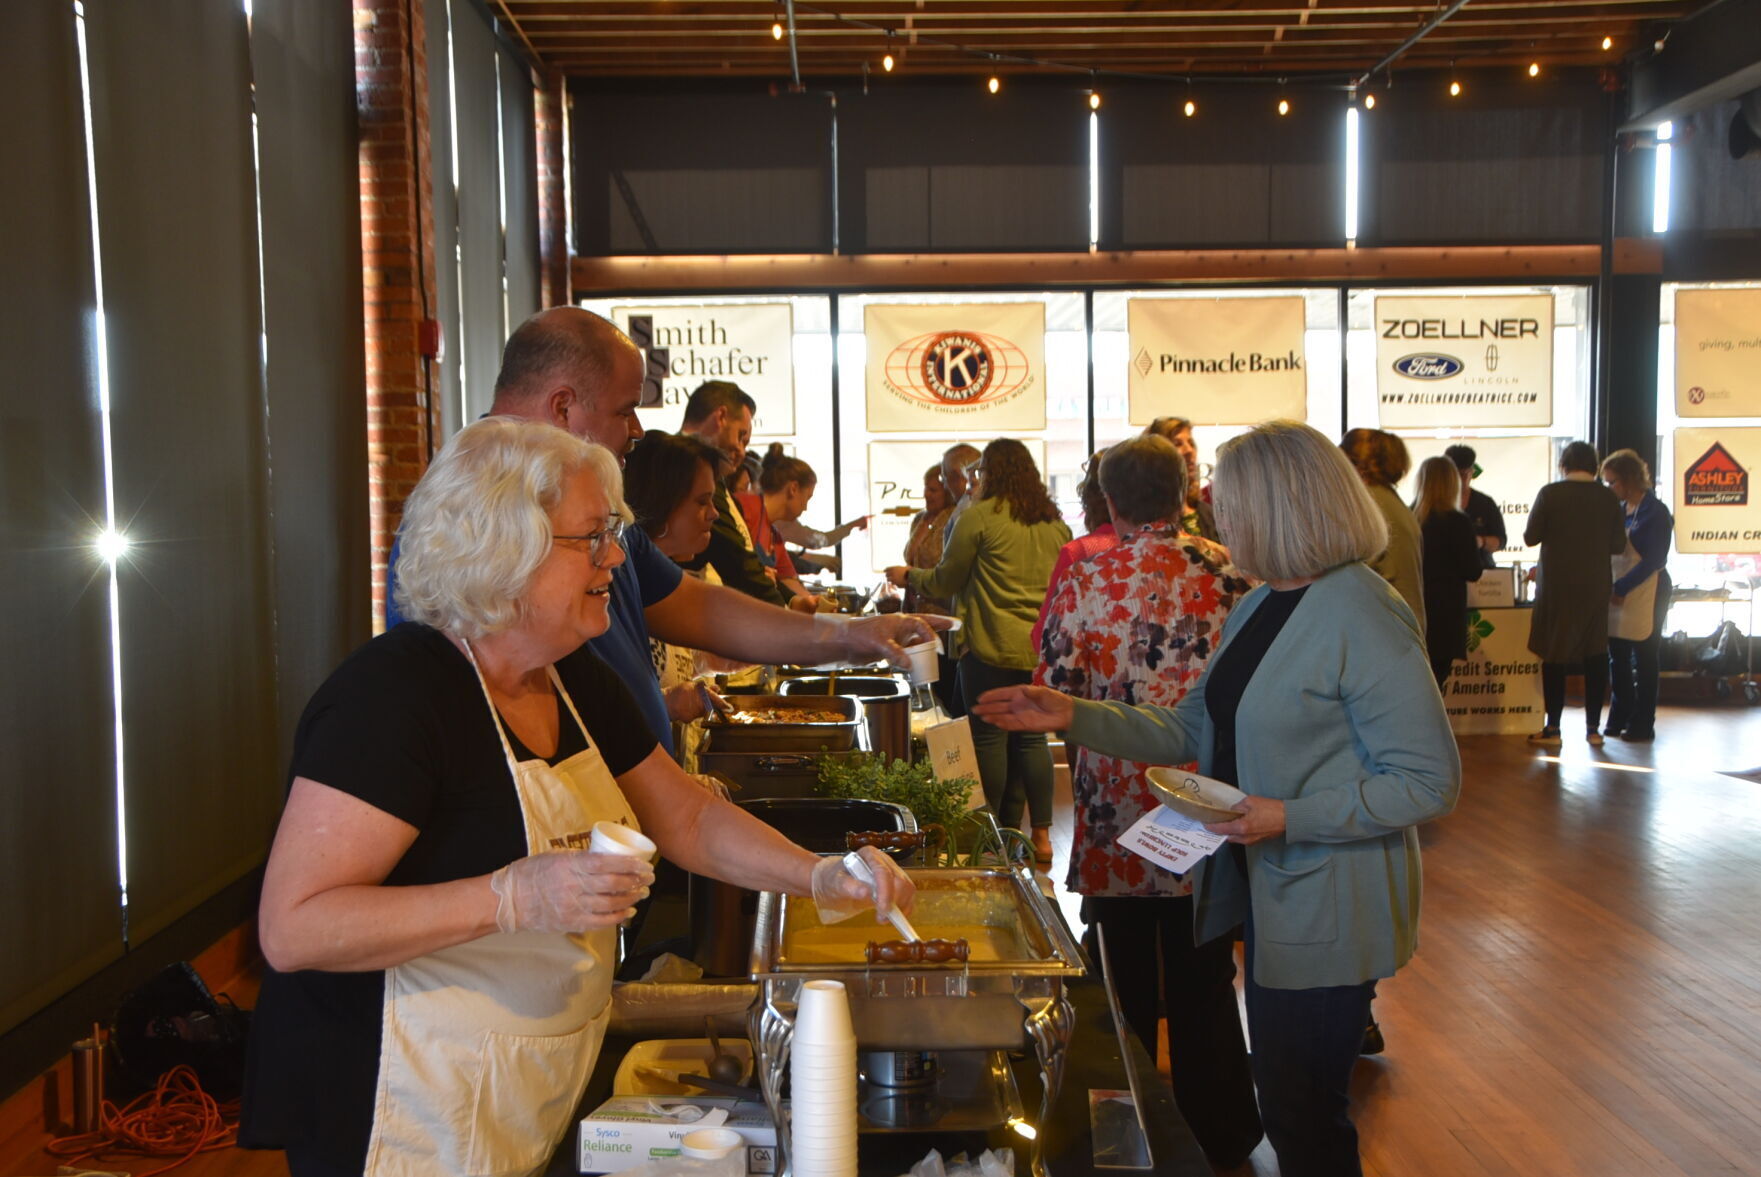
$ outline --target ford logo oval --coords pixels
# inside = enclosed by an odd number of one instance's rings
[[[1460,373],[1464,366],[1461,360],[1449,355],[1416,353],[1402,357],[1394,362],[1392,366],[1395,371],[1407,378],[1421,380],[1437,380],[1449,378]]]

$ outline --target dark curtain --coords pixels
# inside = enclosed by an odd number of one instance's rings
[[[5,1031],[121,954],[124,943],[118,880],[108,578],[91,545],[105,518],[93,263],[83,121],[73,9],[62,0],[18,0],[0,6],[0,148],[13,181],[0,184],[0,294],[0,350],[7,366],[0,390],[0,640],[10,667],[0,686],[0,888],[0,1031]]]

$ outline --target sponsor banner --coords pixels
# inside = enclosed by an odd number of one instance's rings
[[[757,404],[753,433],[757,436],[794,434],[793,308],[787,303],[768,304],[639,306],[613,307],[611,320],[635,341],[644,354],[646,369],[641,421],[645,428],[678,431],[685,403],[692,391],[708,380],[728,380],[752,396]]]
[[[1273,418],[1307,419],[1307,377],[1305,351],[1305,303],[1301,297],[1205,299],[1132,299],[1128,301],[1129,361],[1129,422],[1145,426],[1158,416],[1175,415],[1189,418],[1199,425],[1250,425]]]
[[[1551,426],[1552,422],[1553,298],[1546,294],[1513,296],[1420,296],[1378,297],[1375,302],[1379,418],[1382,428],[1466,429]]]
[[[912,517],[923,508],[922,492],[925,470],[938,463],[953,441],[872,441],[867,445],[869,529],[855,533],[845,541],[844,550],[849,569],[857,567],[857,558],[850,545],[864,535],[870,536],[873,572],[904,562],[903,552],[911,532]],[[1046,449],[1044,440],[1022,439],[1041,472],[1045,473]],[[888,510],[911,507],[912,515],[887,514]]]
[[[1525,608],[1468,609],[1468,650],[1466,660],[1456,662],[1443,690],[1443,699],[1452,729],[1458,734],[1495,734],[1539,731],[1545,722],[1539,658],[1527,649],[1532,610]]]
[[[870,304],[865,308],[867,427],[870,432],[916,431],[1005,433],[1046,429],[1045,306],[1038,302],[988,304]]]
[[[1726,417],[1761,416],[1761,289],[1681,289],[1675,295],[1676,414],[1682,417]]]
[[[1678,552],[1690,554],[1761,554],[1761,488],[1750,485],[1753,473],[1761,468],[1761,428],[1679,428],[1674,433],[1674,468],[1675,546]]]
[[[1555,478],[1552,443],[1547,437],[1484,437],[1458,438],[1405,437],[1413,469],[1398,489],[1403,502],[1410,503],[1416,498],[1417,466],[1428,457],[1442,456],[1449,445],[1466,444],[1473,448],[1482,473],[1473,482],[1473,488],[1491,497],[1498,506],[1504,521],[1508,540],[1502,554],[1508,559],[1518,559],[1525,550],[1522,537],[1532,505],[1542,486]],[[1532,549],[1527,558],[1535,558]]]

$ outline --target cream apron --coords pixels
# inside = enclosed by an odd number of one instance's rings
[[[386,969],[379,1075],[365,1177],[464,1175],[480,1177],[512,1177],[540,1171],[566,1133],[603,1039],[616,960],[616,929],[579,934],[496,933]],[[637,828],[636,819],[594,743],[554,768],[541,759],[516,762],[504,728],[479,671],[478,676],[516,786],[530,853],[586,846],[593,823],[605,819]],[[585,737],[587,731],[553,667],[548,671],[555,690]]]

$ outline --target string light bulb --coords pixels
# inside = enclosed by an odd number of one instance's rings
[[[1363,100],[1363,108],[1366,110],[1373,110],[1376,104],[1376,98],[1374,94],[1366,94]]]
[[[887,52],[883,57],[882,62],[883,71],[892,72],[895,67],[895,58],[891,52]]]
[[[1613,41],[1611,36],[1604,36],[1601,43],[1601,47],[1603,51],[1608,51],[1612,49],[1613,45]]]
[[[1462,91],[1459,81],[1452,80],[1449,87],[1449,93],[1451,97],[1459,97]]]
[[[1183,109],[1185,117],[1191,118],[1195,116],[1197,108],[1196,103],[1190,98],[1185,101]]]
[[[988,78],[987,85],[987,89],[990,94],[994,95],[998,93],[1000,89],[1000,80],[997,76],[993,75]]]
[[[1088,105],[1091,110],[1098,110],[1102,102],[1101,95],[1096,91],[1091,90],[1088,94]]]
[[[1290,102],[1286,99],[1280,98],[1277,107],[1277,113],[1281,116],[1287,116],[1290,110]]]
[[[771,34],[775,40],[781,40],[784,35],[784,30],[783,25],[779,22],[773,22],[771,29]]]
[[[1540,67],[1538,62],[1531,62],[1527,68],[1527,73],[1530,78],[1537,78],[1540,73]]]

